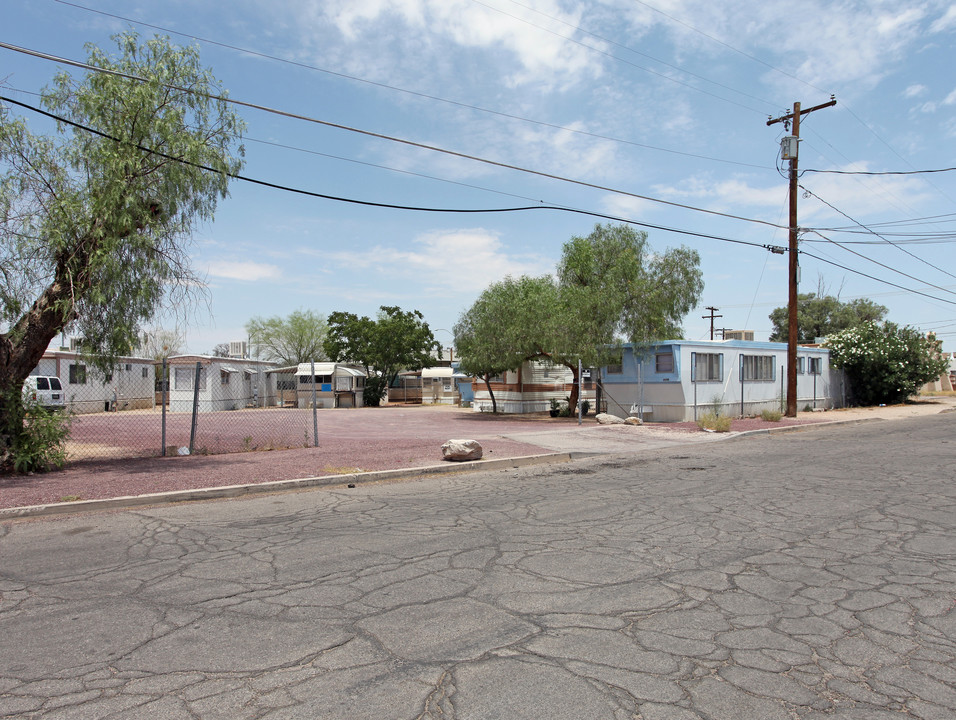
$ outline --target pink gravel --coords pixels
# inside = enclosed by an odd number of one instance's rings
[[[63,470],[44,474],[0,477],[0,508],[20,507],[79,499],[88,500],[309,477],[342,475],[356,472],[409,468],[442,464],[440,445],[449,438],[474,438],[483,445],[485,459],[521,457],[552,452],[539,446],[504,438],[504,434],[565,430],[578,426],[575,418],[551,418],[546,414],[516,416],[486,415],[448,407],[394,406],[353,410],[328,410],[320,412],[319,447],[270,451],[236,452],[228,454],[112,459],[85,459],[72,462]],[[733,421],[732,432],[830,420],[823,414],[808,415],[771,424],[758,418]],[[661,423],[648,426],[676,433],[700,432],[695,423]],[[584,422],[594,425],[592,416]],[[450,471],[457,465],[448,462]]]

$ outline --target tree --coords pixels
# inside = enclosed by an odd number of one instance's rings
[[[217,343],[213,348],[210,354],[213,357],[219,357],[226,358],[230,357],[230,347],[229,343],[222,342],[224,343]]]
[[[824,293],[802,293],[798,295],[797,316],[798,328],[797,339],[798,343],[815,343],[817,338],[825,337],[868,322],[880,322],[889,311],[886,307],[863,298],[845,302]],[[774,328],[769,341],[787,342],[789,335],[789,316],[787,307],[780,307],[773,310],[769,316]]]
[[[328,319],[328,332],[324,345],[327,356],[334,362],[353,362],[363,365],[367,376],[364,398],[368,405],[378,405],[402,369],[419,369],[433,362],[432,352],[442,350],[419,311],[404,311],[396,306],[381,306],[376,320],[345,312],[333,312]]]
[[[312,311],[297,310],[284,319],[278,316],[268,318],[254,317],[245,326],[251,342],[258,350],[260,356],[264,359],[277,361],[285,367],[313,361],[323,361],[327,358],[323,345],[327,335],[328,327],[325,317]]]
[[[537,278],[522,276],[516,279],[510,276],[486,289],[467,312],[463,313],[453,328],[454,340],[462,371],[483,379],[492,401],[492,411],[497,413],[497,404],[490,382],[491,377],[509,370],[516,370],[527,358],[549,354],[552,332],[548,330],[557,302],[557,286],[551,275]]]
[[[845,370],[855,401],[862,405],[901,403],[917,392],[923,384],[938,379],[948,366],[948,360],[939,353],[939,344],[934,337],[927,338],[912,327],[901,327],[893,323],[866,322],[827,337],[826,345],[830,351],[832,366]]]
[[[486,375],[502,368],[515,369],[526,360],[541,357],[570,368],[574,382],[570,398],[572,409],[577,403],[578,361],[589,367],[599,367],[620,351],[621,341],[637,343],[680,337],[680,320],[698,302],[703,286],[698,253],[685,247],[652,254],[645,233],[636,231],[626,225],[599,225],[586,237],[574,237],[564,245],[556,280],[552,277],[508,279],[490,286],[469,310],[462,314],[456,327],[456,344],[464,368]]]
[[[588,367],[599,367],[619,353],[621,340],[640,345],[656,340],[675,339],[682,337],[681,320],[698,302],[704,287],[698,252],[683,246],[654,253],[647,242],[647,234],[626,225],[599,225],[586,237],[574,237],[565,244],[558,270],[560,297],[560,320],[553,324],[554,340],[553,359],[571,368],[574,379],[571,402],[573,408],[577,401],[577,361]]]
[[[169,330],[162,328],[155,328],[143,333],[138,352],[144,357],[151,358],[158,362],[171,356],[181,354],[185,341],[184,334],[177,330]]]
[[[225,93],[209,71],[200,65],[197,47],[178,48],[162,37],[143,42],[132,32],[115,37],[119,53],[112,56],[90,45],[88,64],[121,74],[91,71],[79,80],[60,72],[41,98],[46,110],[61,118],[55,137],[36,136],[6,108],[0,108],[0,267],[0,320],[8,329],[0,337],[0,462],[8,464],[7,448],[23,428],[20,387],[54,337],[68,326],[84,337],[93,362],[104,370],[137,343],[139,328],[164,302],[176,306],[202,286],[189,267],[188,243],[195,225],[212,219],[218,201],[226,196],[229,176],[241,170],[242,147],[236,147],[244,125],[223,98]]]

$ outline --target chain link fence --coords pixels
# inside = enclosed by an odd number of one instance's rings
[[[50,380],[42,386],[60,386],[42,399],[47,405],[60,406],[71,415],[71,429],[67,447],[69,461],[97,458],[124,458],[195,454],[213,454],[311,447],[318,445],[318,408],[361,407],[365,372],[347,366],[319,363],[283,368],[255,360],[193,357],[173,358],[159,365],[144,359],[123,359],[110,374],[105,375],[75,357],[59,357],[56,367],[38,367],[38,373],[49,372]]]

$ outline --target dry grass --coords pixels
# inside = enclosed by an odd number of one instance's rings
[[[717,415],[714,413],[705,413],[698,418],[697,423],[698,427],[704,430],[711,430],[715,432],[729,432],[731,428],[731,418]]]

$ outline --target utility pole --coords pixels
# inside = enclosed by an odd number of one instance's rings
[[[787,392],[786,417],[797,417],[797,342],[798,326],[797,319],[798,297],[798,222],[797,208],[798,172],[798,155],[800,120],[802,115],[836,105],[836,100],[832,96],[829,102],[803,110],[799,102],[794,103],[792,112],[781,117],[768,119],[767,126],[783,121],[786,128],[792,123],[792,135],[783,139],[784,159],[790,159],[789,206],[789,273],[787,376]]]
[[[710,315],[701,316],[704,319],[710,319],[710,340],[713,341],[714,339],[714,322],[715,318],[720,318],[724,316],[720,315],[714,315],[719,308],[708,306],[704,309],[710,310]]]

